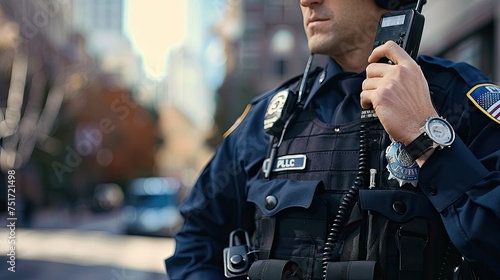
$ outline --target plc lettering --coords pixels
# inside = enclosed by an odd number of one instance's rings
[[[285,168],[294,167],[295,165],[295,159],[279,159],[277,163],[277,168]]]

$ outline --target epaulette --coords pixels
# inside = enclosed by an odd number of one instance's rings
[[[246,107],[244,111],[227,131],[223,134],[223,138],[225,138],[231,134],[243,121],[252,107],[252,106],[261,101],[266,99],[275,94],[285,89],[289,88],[298,93],[299,89],[303,75],[303,74],[294,77],[284,82],[273,89],[262,94],[254,98],[250,102]],[[317,75],[324,69],[320,67],[316,67],[315,69],[311,70],[309,76],[308,74],[308,79],[307,83],[308,85],[315,80]],[[306,90],[304,100],[307,95],[310,88],[309,86],[306,86]]]

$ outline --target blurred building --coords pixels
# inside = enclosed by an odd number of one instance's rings
[[[456,1],[458,0],[442,0],[438,1],[428,1],[423,9],[423,13],[426,18],[425,27],[420,52],[439,56],[451,59],[455,61],[465,61],[477,67],[486,73],[490,78],[498,83],[500,82],[500,1],[494,0]]]
[[[217,26],[216,30],[225,43],[227,59],[225,80],[218,92],[218,105],[216,120],[219,130],[219,136],[230,127],[251,99],[260,93],[269,90],[288,79],[303,72],[309,53],[307,45],[299,3],[295,1],[281,0],[273,1],[253,0],[251,1],[229,1],[234,4],[228,6],[223,17]],[[241,27],[241,31],[230,28],[236,24]],[[221,137],[214,139],[215,144]]]
[[[142,75],[141,70],[141,60],[133,51],[130,41],[124,33],[124,24],[125,0],[72,0],[73,8],[72,14],[74,27],[74,31],[81,33],[86,38],[86,42],[89,53],[96,61],[101,71],[114,75],[117,81],[128,87],[136,86],[140,81]]]
[[[226,57],[224,51],[224,45],[213,29],[214,23],[219,21],[225,10],[237,1],[223,1],[189,0],[183,3],[187,11],[185,21],[185,27],[186,33],[181,44],[171,49],[167,60],[167,69],[165,78],[157,83],[158,103],[157,101],[160,129],[165,142],[158,155],[158,167],[161,176],[179,176],[183,181],[184,185],[191,186],[198,173],[206,163],[214,150],[205,143],[212,133],[217,99],[216,92],[224,79]]]
[[[303,28],[303,22],[299,4],[295,1],[282,0],[274,1],[242,1],[244,29],[241,39],[241,48],[236,54],[236,59],[240,61],[239,68],[242,76],[248,79],[249,84],[255,84],[255,90],[260,92],[271,89],[281,82],[302,72],[304,68],[308,53],[306,37]]]

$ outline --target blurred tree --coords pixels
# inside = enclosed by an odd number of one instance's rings
[[[41,191],[25,188],[28,193],[42,193],[43,200],[37,199],[37,205],[69,200],[71,204],[86,203],[96,184],[100,182],[124,182],[134,177],[149,176],[154,173],[154,155],[157,138],[155,120],[150,113],[133,100],[131,91],[121,86],[110,76],[103,75],[87,52],[84,36],[73,32],[67,20],[67,9],[72,1],[42,0],[38,1],[18,0],[1,0],[0,5],[0,80],[0,165],[3,176],[7,170],[15,170],[19,177],[29,176],[39,178]],[[27,205],[34,201],[30,195],[23,195]],[[2,186],[5,191],[6,180],[0,177]],[[5,192],[1,191],[2,198],[5,199]]]

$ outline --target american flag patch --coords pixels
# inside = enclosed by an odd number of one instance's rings
[[[481,84],[474,87],[467,93],[467,97],[483,112],[487,114],[492,119],[500,124],[500,86],[493,84]]]

